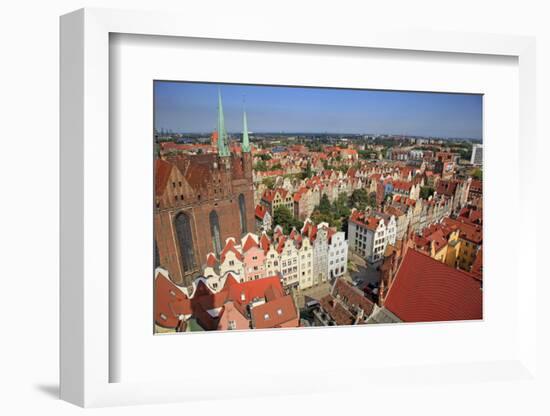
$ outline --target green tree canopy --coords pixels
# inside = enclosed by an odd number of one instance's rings
[[[275,178],[273,177],[267,177],[262,180],[262,184],[264,184],[267,188],[272,189],[274,188],[275,182]]]
[[[254,170],[259,171],[264,171],[264,172],[268,170],[268,168],[266,162],[262,160],[259,160],[254,167]]]
[[[320,200],[320,203],[318,207],[320,213],[327,215],[330,215],[331,211],[331,205],[328,196],[325,194],[323,194]]]
[[[479,168],[475,168],[471,173],[472,178],[478,180],[482,180],[483,173],[481,169]]]
[[[275,209],[273,221],[274,225],[281,225],[285,234],[289,234],[293,227],[299,229],[302,227],[302,223],[294,217],[291,211],[287,207],[283,206],[280,206]]]
[[[420,192],[420,198],[423,199],[427,200],[428,198],[434,194],[435,190],[433,187],[427,186],[423,186],[425,187],[421,187]]]
[[[349,200],[349,204],[351,208],[355,208],[359,210],[364,210],[368,206],[372,207],[376,207],[376,194],[377,193],[373,192],[369,194],[366,189],[361,188],[361,189],[354,190]]]
[[[301,177],[301,179],[307,179],[312,177],[313,176],[313,172],[311,166],[311,164],[308,160],[306,167],[302,172]]]

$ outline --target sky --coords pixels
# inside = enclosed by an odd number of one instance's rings
[[[459,94],[313,88],[201,83],[154,81],[154,94],[155,128],[190,133],[209,133],[216,129],[217,121],[217,92],[221,91],[227,132],[233,133],[242,132],[242,111],[246,108],[249,132],[296,133],[379,134],[396,134],[426,136],[446,138],[461,138],[482,139],[482,96],[477,94]]]

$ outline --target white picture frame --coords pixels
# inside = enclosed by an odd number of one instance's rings
[[[396,50],[423,51],[446,54],[499,55],[517,58],[519,71],[519,163],[519,187],[512,191],[519,200],[520,213],[525,214],[534,197],[534,184],[528,180],[529,152],[536,146],[535,117],[535,40],[529,37],[461,33],[401,32],[397,30],[354,28],[335,34],[313,25],[306,31],[301,28],[284,28],[269,24],[244,35],[235,32],[230,24],[212,27],[177,14],[99,9],[82,9],[61,17],[61,285],[60,393],[62,399],[81,406],[99,406],[255,396],[294,392],[301,394],[351,390],[358,376],[352,368],[331,369],[328,373],[321,370],[306,387],[292,381],[279,389],[286,374],[271,374],[268,383],[251,383],[245,390],[233,388],[214,392],[192,387],[193,374],[187,375],[182,384],[153,381],[137,382],[111,382],[110,365],[119,358],[110,348],[110,310],[111,305],[109,276],[111,267],[109,250],[110,200],[109,114],[109,36],[116,33],[153,36],[199,38],[292,44]],[[522,284],[530,288],[529,292],[517,291],[517,313],[513,318],[518,324],[516,353],[505,360],[461,363],[443,362],[437,365],[420,363],[414,368],[371,369],[368,374],[369,384],[389,383],[392,377],[400,378],[405,383],[464,382],[479,383],[485,380],[502,380],[513,381],[536,380],[536,305],[535,292],[537,273],[533,255],[525,242],[536,240],[536,231],[527,215],[520,215],[519,223],[524,230],[518,241],[516,261],[522,263]],[[336,380],[329,386],[322,382],[324,374]],[[280,336],[293,336],[292,331],[283,331]]]

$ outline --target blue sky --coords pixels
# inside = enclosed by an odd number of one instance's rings
[[[238,132],[242,130],[242,112],[244,99],[248,120],[249,132],[289,132],[401,134],[444,137],[454,137],[482,139],[482,95],[335,89],[263,86],[155,81],[154,85],[155,91],[155,128],[160,129],[170,129],[176,132],[211,132],[216,128],[217,112],[217,90],[221,90],[227,132]]]

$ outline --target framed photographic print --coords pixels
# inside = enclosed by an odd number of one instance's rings
[[[155,273],[155,332],[301,328],[375,323],[422,322],[482,319],[482,254],[483,250],[482,163],[482,95],[273,86],[154,81],[155,148]]]
[[[269,25],[244,37],[232,33],[230,25],[209,29],[198,20],[181,27],[181,15],[87,9],[61,17],[61,249],[61,398],[83,406],[95,406],[296,394],[374,391],[450,384],[533,380],[535,371],[536,323],[529,319],[536,306],[533,290],[517,292],[519,264],[523,264],[521,285],[536,286],[536,272],[526,242],[535,239],[526,212],[534,192],[528,179],[529,145],[534,143],[534,41],[530,38],[497,35],[407,32],[379,29],[343,31],[329,36],[322,29],[281,31]],[[511,257],[508,217],[499,206],[518,214],[519,234]],[[231,382],[211,383],[221,379],[231,374]]]

